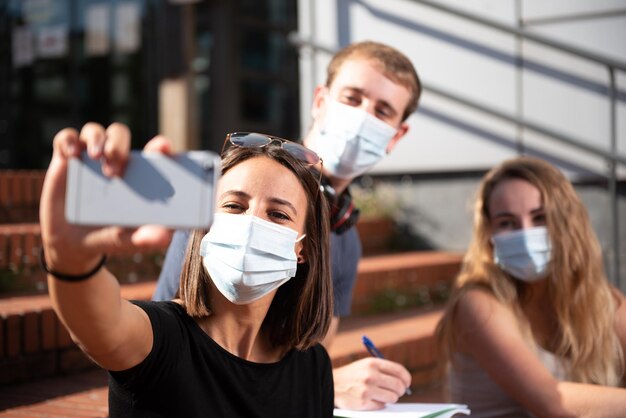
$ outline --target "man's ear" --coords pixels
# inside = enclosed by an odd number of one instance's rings
[[[320,113],[322,104],[324,102],[327,90],[326,86],[322,85],[318,85],[314,91],[313,102],[311,108],[311,115],[314,121],[316,120]]]
[[[409,129],[409,124],[406,122],[402,122],[399,128],[388,144],[386,149],[386,153],[389,154],[400,140],[401,139],[405,136]]]

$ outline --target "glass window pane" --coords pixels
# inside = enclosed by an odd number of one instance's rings
[[[274,24],[291,25],[295,22],[296,10],[296,6],[297,2],[292,0],[239,0],[238,5],[238,14],[243,17],[255,18],[268,23]]]
[[[295,53],[292,46],[288,43],[284,34],[272,32],[268,32],[260,28],[253,28],[249,27],[241,30],[240,38],[241,42],[241,67],[248,70],[253,70],[273,72],[284,71],[285,66],[289,65]]]

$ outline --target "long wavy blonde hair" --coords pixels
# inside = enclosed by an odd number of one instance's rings
[[[568,381],[617,386],[623,376],[624,358],[614,327],[614,321],[617,303],[610,284],[605,276],[600,245],[592,229],[587,212],[571,184],[559,170],[544,161],[529,157],[519,157],[504,162],[487,173],[479,188],[474,211],[474,232],[459,275],[437,332],[440,345],[445,358],[449,361],[455,348],[454,330],[455,310],[458,302],[465,292],[473,288],[482,288],[489,292],[500,302],[510,307],[518,319],[522,331],[532,339],[529,323],[521,308],[528,287],[523,282],[512,278],[505,273],[494,263],[490,227],[489,200],[494,189],[502,180],[514,178],[524,180],[536,187],[541,193],[547,226],[552,246],[550,270],[547,286],[548,296],[552,303],[559,325],[555,354],[568,360]]]

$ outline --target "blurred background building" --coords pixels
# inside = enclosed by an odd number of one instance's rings
[[[56,0],[4,0],[0,9],[0,121],[0,168],[45,168],[51,155],[51,140],[55,132],[66,126],[80,127],[86,121],[97,121],[105,125],[113,121],[126,122],[133,130],[133,146],[139,148],[157,132],[169,135],[179,149],[200,148],[220,148],[225,133],[236,129],[279,133],[290,138],[299,136],[298,51],[287,42],[287,35],[297,29],[297,1],[248,1]]]
[[[390,184],[402,208],[395,215],[420,247],[464,250],[471,232],[470,204],[478,180],[491,165],[521,152],[542,157],[561,167],[572,179],[588,207],[605,252],[611,278],[626,277],[626,239],[626,43],[626,0],[436,0],[5,0],[0,3],[0,169],[43,169],[48,165],[53,134],[66,125],[78,127],[88,121],[128,123],[133,131],[133,148],[139,148],[158,132],[171,137],[178,150],[204,148],[219,150],[225,134],[234,130],[266,132],[289,138],[299,138],[310,125],[309,109],[314,86],[325,81],[325,68],[332,53],[349,42],[371,39],[391,44],[406,53],[414,63],[426,88],[417,112],[410,117],[411,130],[391,155],[360,182],[366,190]]]

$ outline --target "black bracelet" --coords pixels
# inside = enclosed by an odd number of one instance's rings
[[[85,280],[89,278],[98,272],[105,264],[107,259],[107,255],[103,255],[99,263],[93,269],[86,273],[78,275],[69,275],[57,272],[48,268],[45,259],[43,245],[40,251],[39,258],[40,264],[42,269],[47,273],[51,275],[56,279],[63,281],[72,282],[76,282]]]

